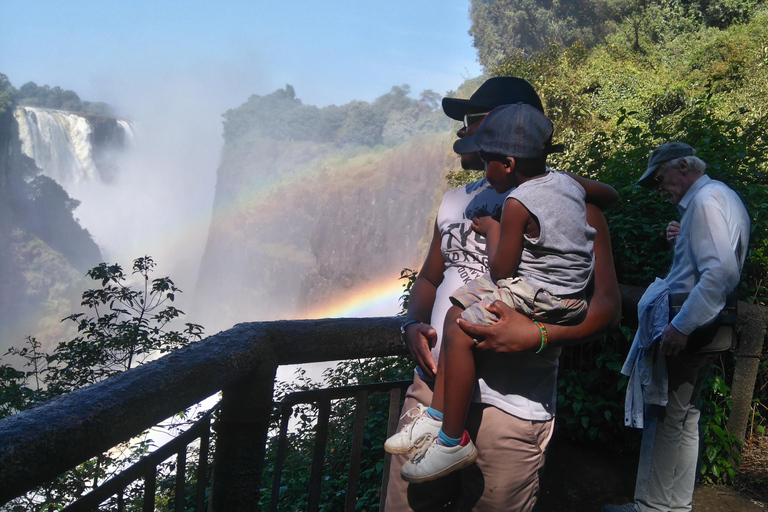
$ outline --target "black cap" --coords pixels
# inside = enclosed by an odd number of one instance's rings
[[[463,120],[465,114],[489,112],[498,106],[519,103],[531,105],[543,113],[544,112],[541,100],[531,84],[522,78],[514,77],[495,77],[484,82],[469,99],[443,98],[442,103],[443,110],[448,117],[457,120]]]

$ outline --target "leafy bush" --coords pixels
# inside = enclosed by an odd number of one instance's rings
[[[180,291],[169,277],[150,279],[155,263],[150,256],[134,259],[132,274],[140,279],[137,288],[128,284],[128,277],[119,265],[102,263],[87,272],[88,277],[100,283],[100,287],[84,291],[81,301],[93,314],[75,313],[64,319],[76,323],[80,334],[72,340],[61,342],[51,354],[45,353],[36,338],[29,336],[24,347],[11,349],[6,353],[23,360],[25,370],[19,370],[8,364],[0,364],[0,418],[14,414],[53,397],[99,381],[131,368],[163,353],[176,349],[202,337],[203,330],[200,325],[188,323],[182,331],[171,330],[172,323],[184,313],[171,305]],[[145,433],[128,443],[125,443],[71,470],[50,483],[8,504],[9,510],[47,510],[71,502],[110,476],[134,462],[148,451],[152,443]],[[127,497],[129,501],[138,491],[134,488]],[[168,472],[167,468],[161,474],[160,482]],[[179,421],[187,421],[183,413]]]

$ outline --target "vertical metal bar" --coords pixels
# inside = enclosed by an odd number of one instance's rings
[[[205,510],[205,492],[207,485],[207,473],[209,449],[210,421],[210,416],[206,416],[206,421],[201,432],[197,476],[196,511],[201,512]]]
[[[124,512],[125,508],[124,497],[124,489],[122,492],[121,490],[117,497],[117,508],[118,512]]]
[[[276,512],[279,501],[279,495],[283,465],[285,456],[287,441],[287,432],[289,420],[293,410],[290,406],[281,404],[281,420],[275,462],[270,504],[269,512]]]
[[[353,435],[351,451],[345,509],[346,512],[354,512],[358,494],[360,468],[362,456],[362,451],[368,402],[368,393],[364,390],[360,390],[357,395],[355,407],[355,416],[353,428]]]
[[[145,475],[144,499],[143,506],[143,512],[154,512],[155,503],[156,481],[156,466],[152,465],[147,468]]]
[[[398,423],[402,406],[402,391],[399,387],[390,390],[389,410],[387,434],[387,438],[394,434],[397,428]],[[385,452],[384,465],[381,489],[380,505],[379,510],[386,510],[386,496],[388,485],[392,454]]]
[[[185,490],[186,468],[186,454],[187,446],[184,446],[177,454],[177,461],[175,489],[175,512],[183,512],[186,510],[185,501]]]
[[[307,510],[310,512],[315,512],[319,510],[319,506],[321,494],[322,473],[328,434],[328,427],[330,412],[330,400],[325,394],[318,404],[319,410],[315,443],[310,481],[310,485]]]

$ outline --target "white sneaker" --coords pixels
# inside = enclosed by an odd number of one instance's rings
[[[427,408],[419,403],[416,407],[411,409],[404,414],[403,417],[407,416],[414,419],[410,423],[406,424],[400,431],[386,440],[384,445],[385,451],[394,454],[408,454],[427,445],[436,437],[441,427],[442,422],[429,417],[426,413]]]
[[[459,445],[452,447],[448,447],[437,443],[436,439],[404,465],[401,471],[402,478],[411,483],[419,483],[437,479],[470,465],[478,458],[478,452],[465,430]]]

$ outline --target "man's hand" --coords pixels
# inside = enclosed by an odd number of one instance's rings
[[[490,216],[485,216],[481,217],[476,217],[472,219],[472,224],[471,226],[473,230],[483,235],[485,235],[491,230],[499,228],[500,224],[497,220],[494,219]]]
[[[491,325],[476,325],[461,318],[457,319],[458,326],[474,339],[481,339],[476,349],[490,350],[500,353],[508,353],[526,351],[541,345],[541,332],[532,320],[501,301],[496,301],[486,308],[490,312],[498,316],[498,321]]]
[[[429,377],[434,378],[437,370],[437,366],[431,354],[431,350],[435,345],[437,341],[437,334],[435,330],[430,324],[409,324],[405,330],[405,342],[411,353],[413,358],[418,365]]]
[[[680,231],[680,223],[677,221],[671,221],[668,225],[665,232],[667,241],[672,245],[674,245],[677,237]]]
[[[688,337],[675,328],[670,322],[661,337],[659,349],[660,353],[664,355],[675,355],[685,348],[687,343]]]

